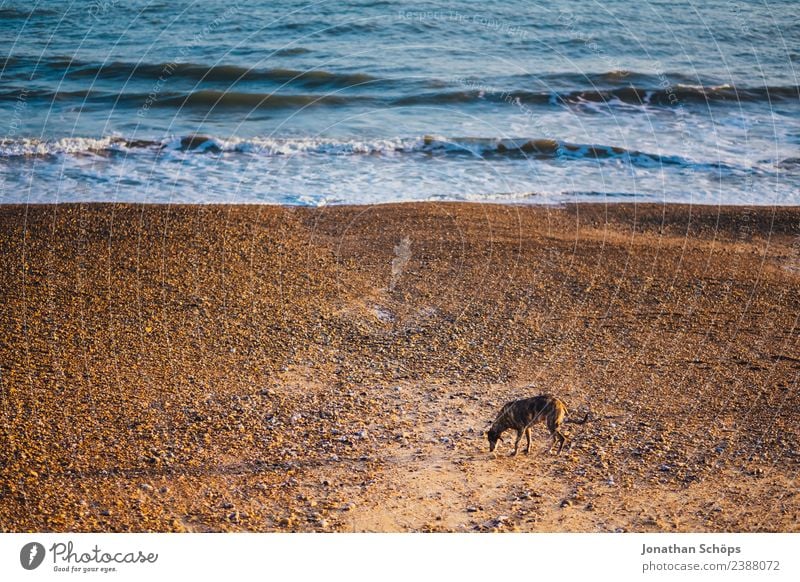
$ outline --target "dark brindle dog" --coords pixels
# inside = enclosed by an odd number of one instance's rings
[[[497,418],[487,433],[490,452],[494,451],[497,441],[501,440],[501,434],[508,429],[514,429],[518,432],[511,457],[517,454],[519,443],[524,433],[528,439],[525,454],[529,453],[531,444],[530,427],[540,421],[545,422],[552,437],[552,442],[548,451],[550,451],[557,440],[559,441],[558,453],[560,453],[566,440],[560,429],[561,423],[568,422],[579,424],[585,424],[588,419],[588,412],[582,420],[564,420],[567,413],[566,407],[562,401],[551,395],[545,394],[539,396],[512,401],[503,406]]]

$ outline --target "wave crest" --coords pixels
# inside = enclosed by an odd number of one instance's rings
[[[728,168],[719,162],[701,163],[680,156],[657,154],[602,144],[580,144],[547,138],[531,139],[513,139],[470,137],[453,138],[431,135],[418,137],[365,140],[341,140],[317,138],[291,139],[265,137],[221,139],[206,135],[193,134],[161,140],[133,139],[117,136],[98,138],[68,138],[46,141],[30,139],[0,141],[0,157],[8,158],[65,155],[102,155],[181,152],[195,153],[237,154],[261,156],[285,156],[306,155],[323,156],[382,155],[411,155],[470,157],[489,159],[508,157],[567,161],[612,159],[637,166],[652,167],[660,165],[718,168]]]

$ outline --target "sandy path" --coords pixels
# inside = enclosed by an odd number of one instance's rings
[[[509,432],[495,454],[488,453],[484,432],[496,406],[474,394],[486,391],[486,387],[469,386],[457,391],[442,385],[402,385],[393,388],[395,406],[410,412],[402,415],[394,434],[385,438],[382,453],[386,469],[369,498],[353,512],[351,524],[355,531],[479,531],[547,529],[561,525],[581,529],[582,517],[565,515],[560,506],[570,493],[570,487],[556,475],[575,466],[574,457],[567,449],[560,458],[546,453],[550,438],[542,425],[534,429],[531,453],[528,457],[521,451],[515,459],[508,456],[511,445]]]

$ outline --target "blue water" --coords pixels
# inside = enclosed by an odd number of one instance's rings
[[[579,201],[657,201],[720,204],[800,204],[800,22],[796,2],[607,0],[603,2],[495,0],[480,2],[280,1],[0,1],[0,202],[117,201],[150,202],[263,202],[293,204],[364,203],[412,200],[463,200],[540,203]]]

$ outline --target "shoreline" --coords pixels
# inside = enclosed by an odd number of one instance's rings
[[[549,204],[516,203],[510,202],[445,200],[441,201],[408,201],[367,204],[328,204],[319,206],[261,203],[221,203],[103,202],[15,203],[0,203],[0,211],[5,209],[30,208],[39,211],[50,208],[119,209],[164,209],[168,210],[209,209],[218,209],[247,211],[247,209],[313,213],[368,211],[372,209],[385,209],[389,211],[440,206],[470,209],[486,208],[490,212],[513,209],[523,212],[564,212],[578,215],[584,210],[593,226],[600,226],[599,218],[602,214],[613,224],[637,228],[645,226],[653,229],[660,217],[664,227],[691,226],[692,221],[706,232],[718,225],[721,233],[739,230],[738,236],[753,235],[763,237],[773,234],[800,237],[800,206],[782,205],[737,205],[695,204],[662,202],[639,202],[623,200],[612,202],[568,202]],[[636,224],[639,218],[645,220],[644,224]],[[714,224],[719,218],[724,222]],[[777,217],[778,223],[772,222]]]
[[[757,207],[585,202],[560,206],[436,201],[349,206],[219,205],[80,203],[0,205],[0,360],[2,403],[0,431],[0,530],[18,531],[797,531],[800,502],[792,485],[800,468],[800,403],[796,391],[800,368],[800,207]],[[575,416],[589,411],[596,421],[568,428],[569,443],[562,456],[544,455],[546,431],[535,427],[532,456],[489,456],[483,432],[503,402],[532,392],[555,392]]]
[[[626,198],[620,198],[603,202],[587,201],[569,201],[546,203],[512,201],[502,202],[495,200],[409,200],[366,203],[328,203],[316,206],[303,204],[273,203],[261,201],[255,202],[210,202],[206,203],[190,202],[142,202],[120,201],[74,201],[52,202],[0,202],[0,207],[19,207],[102,206],[182,207],[264,207],[297,208],[315,210],[321,210],[327,208],[380,207],[389,206],[446,204],[529,208],[563,208],[571,206],[603,206],[674,207],[678,208],[721,209],[751,208],[761,210],[769,209],[786,210],[799,209],[800,205],[770,204],[749,203],[745,204],[717,204],[703,203],[639,201]]]

